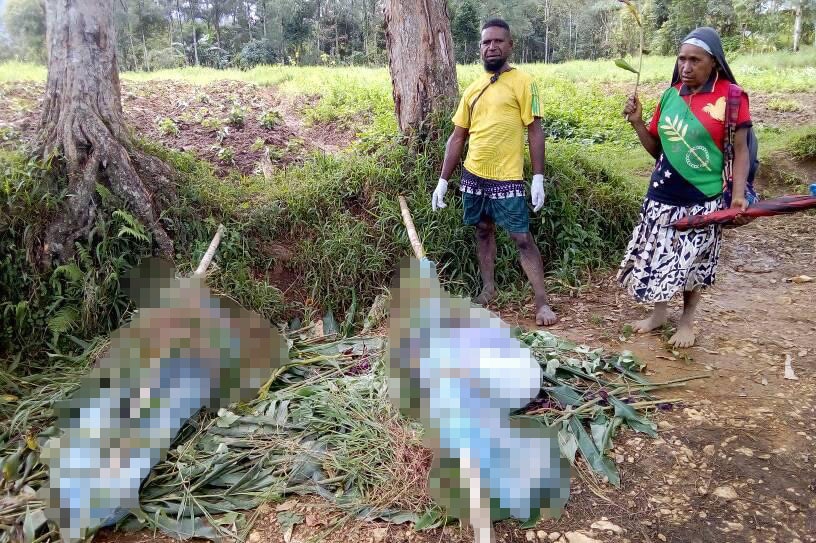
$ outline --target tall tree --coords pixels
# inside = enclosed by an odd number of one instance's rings
[[[108,187],[111,192],[123,200],[137,218],[152,230],[154,239],[162,256],[173,257],[172,241],[159,223],[154,198],[168,193],[170,170],[163,162],[138,150],[131,140],[122,112],[113,20],[113,0],[46,0],[46,24],[48,72],[40,129],[40,155],[44,158],[59,157],[58,163],[68,182],[64,209],[47,226],[42,244],[41,263],[50,265],[53,256],[64,261],[72,255],[75,241],[88,234],[93,226],[97,210],[96,189],[98,183]]]
[[[793,33],[792,48],[794,52],[798,52],[800,47],[800,43],[802,32],[802,28],[803,8],[804,0],[795,1],[794,10],[794,20]]]
[[[414,134],[430,113],[454,106],[458,93],[458,87],[449,17],[446,0],[388,0],[385,7],[386,41],[398,125],[403,134]]]
[[[472,1],[473,0],[465,0],[459,7],[455,14],[452,25],[452,33],[454,41],[457,47],[457,53],[461,52],[460,62],[469,62],[477,57],[471,58],[472,52],[478,49],[478,42],[480,35],[479,26],[479,15]]]

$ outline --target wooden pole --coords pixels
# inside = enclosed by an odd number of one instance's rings
[[[403,221],[407,230],[409,239],[415,255],[419,259],[425,258],[426,254],[421,242],[417,234],[408,205],[404,197],[400,194],[399,200]]]
[[[212,240],[207,250],[201,260],[197,268],[193,274],[193,277],[203,277],[212,261],[212,260],[219,245],[225,229],[224,224],[219,224],[217,231]]]

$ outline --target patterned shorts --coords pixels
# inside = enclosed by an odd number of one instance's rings
[[[482,221],[494,222],[510,233],[524,233],[529,231],[529,213],[525,197],[525,187],[523,181],[498,181],[486,179],[475,175],[463,167],[462,175],[461,190],[463,198],[463,221],[465,225],[475,225]]]
[[[722,207],[721,197],[702,204],[685,207],[667,205],[646,198],[641,209],[639,221],[635,228],[617,275],[619,281],[638,302],[667,302],[680,290],[689,291],[714,284],[721,243],[721,226],[715,225],[684,231],[679,231],[668,225],[688,215],[714,212]]]

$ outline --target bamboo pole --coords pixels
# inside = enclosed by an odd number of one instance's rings
[[[411,245],[415,255],[418,259],[422,259],[426,257],[425,251],[419,238],[414,225],[411,214],[404,196],[400,195],[399,200],[403,221],[406,227]]]
[[[214,257],[216,251],[221,241],[225,228],[223,224],[219,224],[218,228],[208,248],[192,276],[193,277],[199,278],[204,276]]]

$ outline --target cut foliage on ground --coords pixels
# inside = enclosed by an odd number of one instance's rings
[[[399,524],[435,517],[428,527],[438,525],[445,517],[430,501],[426,482],[432,453],[421,446],[421,427],[399,416],[388,401],[383,368],[384,339],[376,336],[344,339],[315,335],[315,327],[288,333],[291,362],[271,375],[254,400],[212,413],[201,412],[180,431],[165,460],[156,466],[141,488],[141,508],[122,524],[125,529],[155,528],[175,537],[238,537],[252,529],[252,516],[241,513],[292,494],[316,494],[350,516]],[[620,474],[607,455],[618,428],[623,425],[656,438],[655,425],[644,415],[659,406],[670,407],[670,401],[649,399],[648,392],[666,385],[648,383],[639,372],[643,367],[630,353],[615,354],[566,341],[546,332],[521,333],[520,340],[529,345],[545,372],[541,398],[518,414],[561,425],[560,442],[563,453],[585,473],[596,472],[601,480],[620,486]],[[45,524],[40,501],[33,495],[48,475],[39,461],[38,435],[54,435],[50,403],[73,390],[81,372],[50,378],[45,376],[22,383],[13,390],[20,397],[5,394],[4,417],[14,422],[2,441],[3,482],[6,492],[0,511],[11,528],[0,534],[0,541],[55,537],[54,527]],[[327,315],[318,333],[333,330],[333,319]]]

